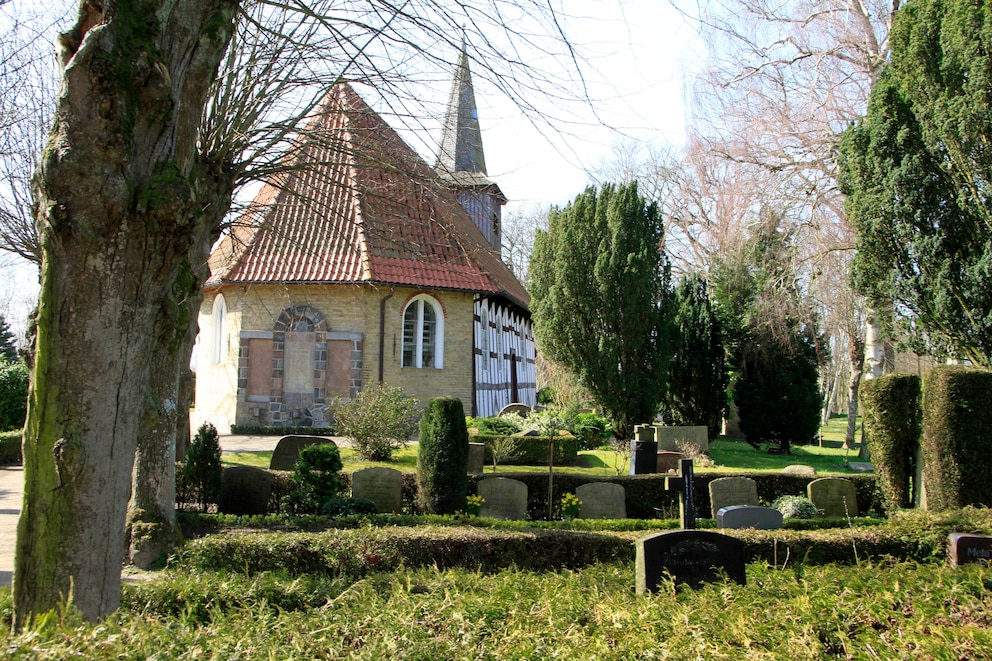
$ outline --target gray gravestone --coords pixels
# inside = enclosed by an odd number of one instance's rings
[[[783,516],[781,512],[773,508],[745,505],[722,507],[717,513],[717,528],[722,529],[745,529],[750,528],[762,530],[772,530],[781,529],[783,525]]]
[[[357,498],[364,498],[373,502],[379,513],[402,513],[402,505],[403,477],[400,471],[386,467],[368,467],[354,472],[351,477],[352,497]]]
[[[487,478],[478,483],[478,493],[484,500],[479,512],[479,516],[503,519],[527,519],[527,506],[528,492],[527,485],[520,481],[508,478]]]
[[[709,452],[708,428],[704,426],[654,426],[654,439],[658,445],[658,450],[676,452],[680,452],[684,449],[679,447],[680,442],[690,443],[698,447],[700,452],[705,453]]]
[[[222,474],[221,488],[218,500],[218,511],[223,514],[246,515],[261,515],[267,513],[274,479],[272,474],[261,468],[245,466],[224,467]]]
[[[281,438],[278,442],[272,455],[269,468],[271,470],[292,471],[301,450],[311,445],[328,444],[335,444],[329,439],[321,436],[289,435]]]
[[[803,477],[815,477],[817,473],[816,469],[814,467],[806,465],[791,465],[781,469],[781,473],[787,475],[791,475]]]
[[[874,472],[874,467],[872,463],[868,462],[847,462],[846,466],[851,470],[857,472]]]
[[[576,488],[575,493],[580,502],[579,518],[592,519],[626,519],[625,490],[621,485],[607,482],[592,482],[581,485]]]
[[[468,458],[468,474],[480,474],[483,472],[485,453],[485,443],[469,443]]]
[[[719,580],[724,575],[742,585],[746,584],[745,565],[745,547],[742,541],[728,535],[709,531],[688,530],[659,533],[639,539],[636,543],[636,593],[656,592],[666,575],[670,575],[676,583],[697,587],[703,583]]]
[[[859,513],[856,494],[856,487],[852,481],[841,478],[821,478],[810,482],[807,486],[808,497],[818,509],[822,510],[824,518],[835,518],[856,517]]]
[[[726,477],[716,479],[710,482],[708,488],[710,498],[712,518],[716,518],[718,511],[722,508],[737,505],[748,505],[757,506],[759,502],[756,482],[750,478],[744,477]]]
[[[992,535],[953,533],[948,536],[947,553],[951,566],[956,567],[963,564],[976,563],[981,563],[987,566],[992,564]]]

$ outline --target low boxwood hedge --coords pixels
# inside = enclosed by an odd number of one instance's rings
[[[475,434],[470,437],[470,442],[486,444],[485,460],[486,465],[492,465],[492,444],[503,440],[512,445],[508,456],[499,460],[499,465],[525,465],[534,466],[547,465],[548,459],[548,445],[551,437],[543,436],[512,436],[492,434]],[[578,439],[570,435],[554,436],[554,459],[555,465],[574,465],[578,456]]]

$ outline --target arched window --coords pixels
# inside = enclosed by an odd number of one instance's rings
[[[439,369],[443,367],[443,330],[444,318],[442,309],[436,300],[426,295],[418,295],[409,302],[403,313],[403,330],[402,367],[431,367]]]
[[[212,327],[211,360],[211,364],[219,364],[224,361],[225,351],[226,316],[227,312],[226,302],[222,294],[218,294],[214,299],[212,311]]]

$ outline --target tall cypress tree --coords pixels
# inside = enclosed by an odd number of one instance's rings
[[[15,336],[4,317],[0,314],[0,354],[5,358],[8,363],[12,363],[17,362],[18,356]]]
[[[701,275],[695,274],[683,278],[675,289],[673,299],[673,317],[672,356],[667,394],[662,406],[665,423],[676,425],[707,425],[710,437],[720,435],[723,417],[727,409],[727,389],[728,381],[720,322],[709,299],[706,281]]]
[[[636,182],[619,186],[605,184],[599,192],[591,186],[564,209],[551,209],[547,232],[538,232],[530,265],[532,304],[537,342],[546,356],[571,371],[610,417],[620,438],[631,438],[634,425],[653,420],[665,393],[671,349],[666,307],[670,286],[670,263],[662,249],[663,225],[657,206],[639,195]]]

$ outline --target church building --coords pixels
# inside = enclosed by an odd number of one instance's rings
[[[467,414],[489,417],[511,402],[536,404],[535,349],[527,291],[500,259],[500,223],[504,194],[488,177],[467,54],[463,48],[451,92],[436,167],[430,168],[348,84],[336,84],[328,93],[297,145],[297,167],[266,182],[251,208],[214,247],[199,317],[194,425],[209,421],[225,433],[230,426],[327,426],[329,405],[335,396],[352,397],[368,384],[386,382],[425,403],[437,395],[461,398]]]

